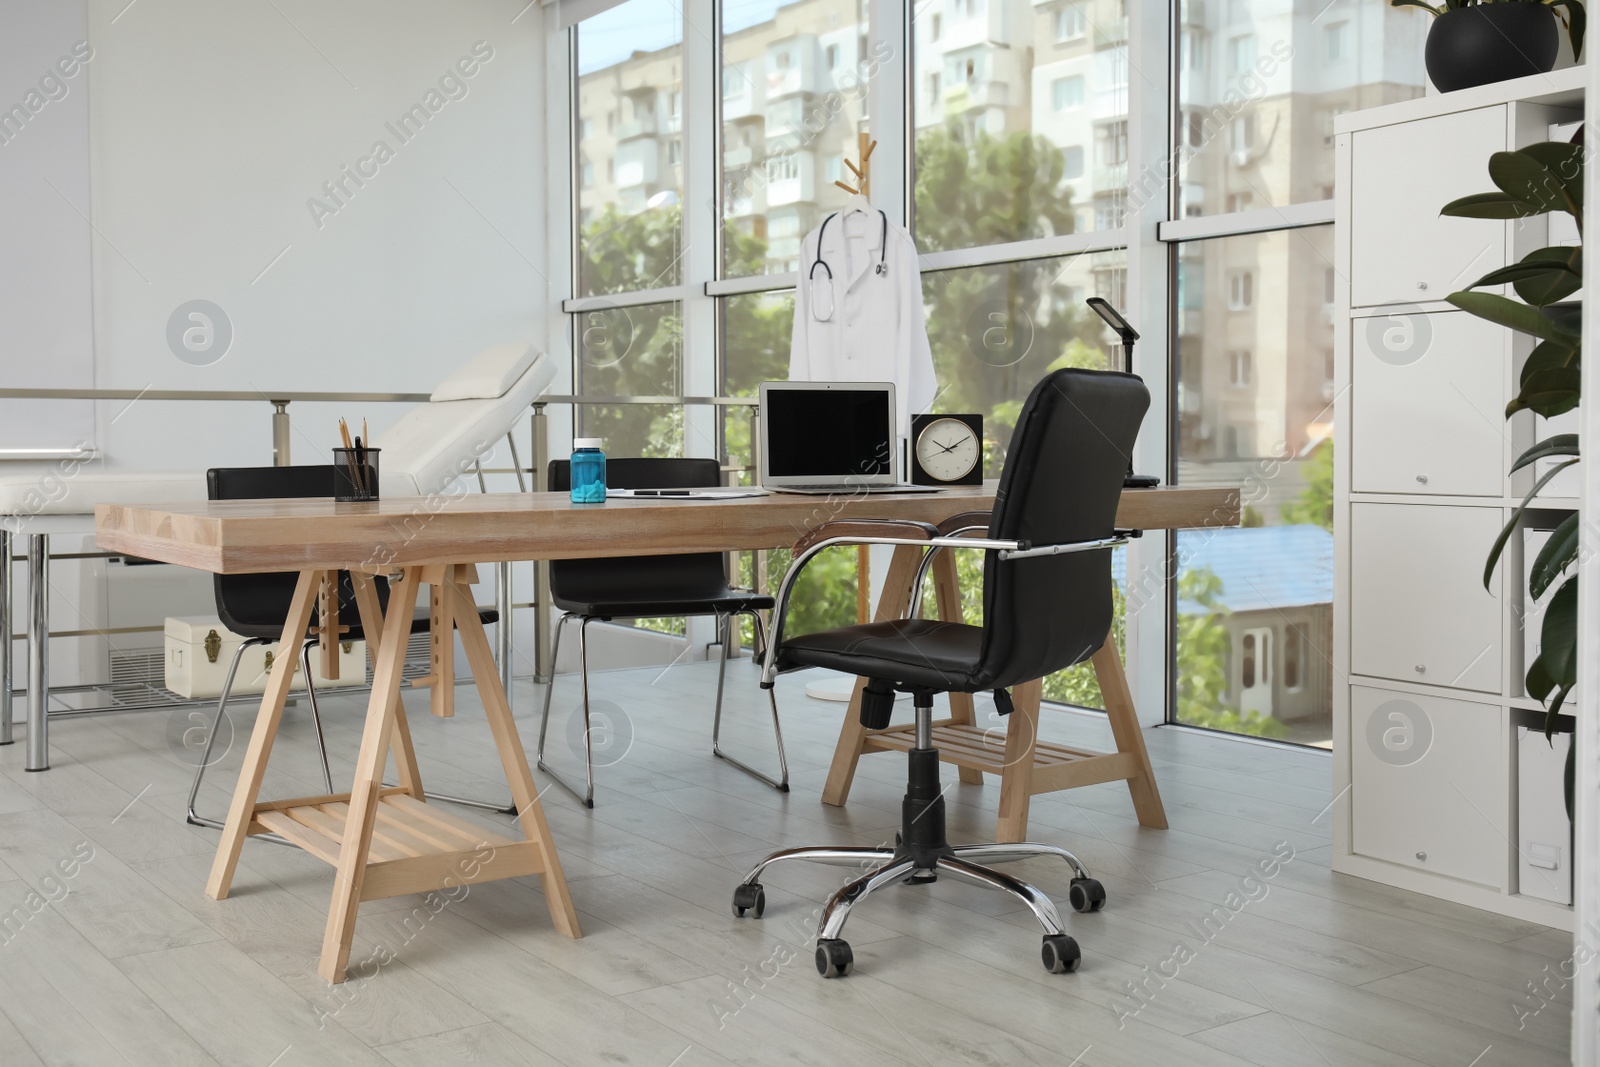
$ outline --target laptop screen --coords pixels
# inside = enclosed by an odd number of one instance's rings
[[[828,388],[787,388],[770,390],[764,397],[763,419],[767,470],[773,478],[814,478],[821,482],[847,483],[851,478],[892,475],[892,392],[884,387],[854,389],[835,386]]]

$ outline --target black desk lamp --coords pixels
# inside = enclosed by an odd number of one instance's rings
[[[1134,343],[1139,337],[1138,333],[1104,298],[1092,297],[1087,299],[1087,306],[1099,316],[1121,339],[1124,358],[1124,371],[1133,374],[1133,355]],[[1126,488],[1144,488],[1158,486],[1161,481],[1157,476],[1134,474],[1131,459],[1124,483]]]

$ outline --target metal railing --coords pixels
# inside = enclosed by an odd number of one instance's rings
[[[143,400],[266,403],[272,407],[271,444],[274,466],[291,465],[291,403],[428,403],[429,393],[352,391],[293,391],[229,390],[0,388],[0,399],[139,401]],[[750,459],[748,465],[731,464],[724,454],[721,467],[726,484],[737,485],[739,474],[760,471],[760,401],[754,397],[692,396],[613,396],[546,394],[531,402],[531,453],[528,467],[521,466],[512,437],[512,467],[476,468],[481,488],[484,474],[515,474],[521,486],[525,475],[531,476],[532,492],[548,491],[547,464],[552,455],[547,408],[552,405],[591,406],[703,406],[749,408]],[[496,582],[496,600],[503,621],[496,634],[502,677],[509,693],[511,674],[512,608],[536,608],[550,603],[547,563],[534,560],[534,601],[512,602],[509,564],[500,564]],[[0,461],[33,461],[68,458],[94,458],[98,449],[0,449]],[[553,671],[550,629],[542,611],[535,613],[535,679],[547,680]],[[766,552],[753,552],[753,586],[759,591],[767,586]],[[737,552],[729,552],[729,580],[738,580]],[[119,628],[119,632],[153,632],[161,626]],[[83,553],[55,558],[104,557],[109,553]],[[57,636],[75,636],[92,631],[71,631]]]

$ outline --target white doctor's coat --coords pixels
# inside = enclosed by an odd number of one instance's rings
[[[910,436],[910,414],[929,411],[937,391],[933,361],[927,336],[917,251],[909,233],[891,220],[886,223],[888,251],[882,252],[885,222],[878,212],[841,212],[806,236],[801,246],[799,283],[796,292],[789,377],[791,381],[889,381],[895,383],[900,436]],[[827,299],[813,287],[826,284],[832,271],[832,315],[820,322],[814,313],[826,310]],[[820,260],[817,248],[819,232],[824,232]],[[877,273],[881,253],[886,273]]]

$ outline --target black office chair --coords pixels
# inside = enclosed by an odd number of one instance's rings
[[[188,801],[187,820],[190,824],[222,829],[224,822],[197,814],[195,804],[242,657],[247,648],[278,642],[290,610],[298,578],[294,572],[214,575],[214,590],[218,616],[228,630],[245,638],[232,657]],[[294,498],[333,498],[335,483],[334,466],[214,468],[207,472],[208,498],[213,501]],[[334,792],[312,669],[311,650],[319,642],[314,633],[308,633],[299,651],[326,790]],[[365,640],[348,571],[339,573],[340,624],[349,628],[342,636],[343,641]],[[388,582],[379,576],[374,583],[380,606],[387,612],[389,596]],[[412,623],[412,634],[429,630],[429,613],[420,608]],[[434,795],[436,799],[447,799],[495,810],[506,810],[504,805]],[[479,614],[486,625],[498,621],[497,611],[483,608]],[[314,607],[310,626],[318,626],[318,613]]]
[[[1049,898],[1031,885],[982,865],[1050,854],[1066,861],[1074,872],[1070,896],[1075,911],[1098,911],[1105,891],[1075,856],[1060,847],[1031,843],[952,846],[947,839],[931,711],[935,693],[993,691],[1002,715],[1012,710],[1007,688],[1083,662],[1103,645],[1113,620],[1111,549],[1138,532],[1114,529],[1123,479],[1149,396],[1141,379],[1122,373],[1067,369],[1050,374],[1034,388],[1021,409],[985,537],[940,536],[930,524],[884,520],[884,536],[861,537],[857,520],[833,537],[825,523],[802,542],[779,590],[773,640],[764,665],[762,686],[771,686],[778,672],[820,666],[868,678],[860,709],[861,724],[872,730],[889,726],[896,690],[913,694],[915,721],[902,826],[894,847],[793,848],[778,852],[759,863],[735,891],[732,910],[761,917],[765,904],[759,874],[777,860],[807,859],[858,866],[865,872],[830,897],[821,919],[815,962],[825,978],[849,974],[853,954],[840,934],[853,905],[890,882],[930,883],[943,870],[1013,894],[1026,903],[1046,930],[1041,952],[1045,968],[1056,973],[1076,970],[1081,954]],[[848,544],[927,545],[923,567],[939,549],[984,549],[983,627],[913,618],[851,626],[785,639],[784,620],[796,578],[807,563],[829,545]]]
[[[548,566],[552,602],[563,612],[554,635],[556,655],[567,620],[579,618],[579,643],[584,723],[585,790],[581,793],[561,778],[543,761],[554,679],[547,685],[536,753],[537,765],[592,809],[594,786],[587,657],[586,627],[594,620],[716,615],[722,648],[713,726],[713,754],[780,791],[788,792],[788,772],[775,696],[769,692],[781,776],[777,780],[724,753],[719,745],[724,683],[730,642],[737,639],[733,623],[742,614],[753,619],[759,646],[766,643],[761,611],[774,607],[773,597],[735,590],[730,586],[722,553],[684,554],[552,561]],[[607,487],[630,489],[715,488],[721,485],[720,463],[714,459],[628,458],[607,460]],[[570,463],[556,460],[549,465],[549,490],[566,493],[570,488]]]

